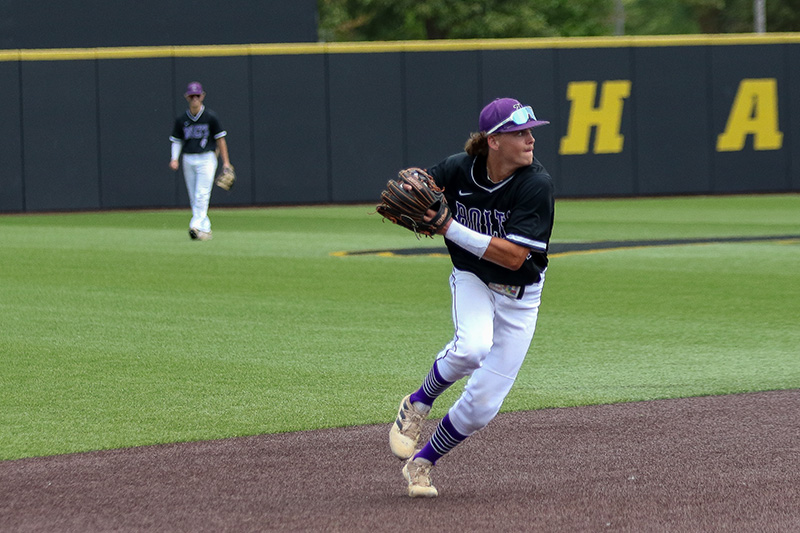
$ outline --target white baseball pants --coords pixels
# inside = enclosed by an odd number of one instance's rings
[[[209,151],[198,154],[183,154],[182,159],[182,166],[192,211],[192,217],[189,227],[205,232],[211,232],[211,224],[208,215],[208,208],[218,162],[216,152]]]
[[[498,413],[505,398],[510,391],[528,351],[535,331],[544,280],[544,273],[539,283],[527,286],[521,299],[516,299],[493,291],[474,274],[454,269],[450,281],[453,303],[452,310],[455,333],[453,339],[437,356],[438,362],[437,367],[443,379],[453,382],[470,375],[462,394],[449,411],[450,421],[459,433],[468,436],[485,427]]]

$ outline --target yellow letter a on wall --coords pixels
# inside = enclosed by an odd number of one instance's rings
[[[741,151],[744,147],[747,135],[754,135],[753,146],[755,150],[779,150],[782,146],[783,135],[778,128],[778,113],[777,80],[772,78],[765,79],[743,79],[740,83],[724,132],[717,137],[717,151]]]
[[[593,152],[597,154],[622,152],[625,137],[620,133],[624,101],[630,94],[631,82],[627,80],[604,81],[598,107],[594,107],[597,85],[595,81],[570,82],[567,89],[567,97],[571,102],[570,114],[567,135],[561,139],[560,154],[584,154],[588,152],[591,128],[596,127],[595,143]]]

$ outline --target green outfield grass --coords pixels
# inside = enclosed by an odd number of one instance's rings
[[[215,240],[195,243],[187,237],[188,210],[0,216],[0,460],[150,444],[389,422],[401,396],[419,385],[436,353],[450,338],[449,258],[432,256],[334,255],[342,251],[443,247],[442,237],[417,241],[410,233],[381,221],[370,206],[211,210]],[[800,387],[800,241],[787,240],[636,248],[554,256],[548,272],[538,330],[528,358],[503,409],[508,411]],[[800,235],[800,194],[742,197],[559,201],[553,242]],[[441,417],[461,389],[456,385],[434,408],[433,417]]]

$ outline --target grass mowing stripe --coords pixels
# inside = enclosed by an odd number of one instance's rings
[[[450,337],[449,259],[433,257],[332,256],[335,251],[442,246],[441,238],[419,240],[369,214],[371,206],[213,210],[216,239],[207,243],[190,242],[185,233],[185,211],[89,213],[0,217],[0,359],[0,459],[158,443],[383,422],[391,418],[398,397],[419,385],[435,354]],[[792,317],[798,316],[798,244],[728,243],[697,246],[644,248],[554,258],[548,276],[538,330],[530,355],[503,410],[527,409],[800,386],[797,358],[798,332]],[[562,241],[659,238],[701,237],[798,233],[799,195],[763,197],[558,202],[556,226]],[[453,387],[433,410],[440,417],[461,388]]]

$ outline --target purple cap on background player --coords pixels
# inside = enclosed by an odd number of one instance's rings
[[[204,91],[202,85],[198,82],[192,82],[188,84],[185,94],[185,96],[196,95],[202,95]]]
[[[480,114],[479,121],[479,127],[481,131],[489,132],[494,129],[493,133],[501,133],[518,131],[544,125],[549,124],[549,121],[537,120],[533,113],[532,109],[528,106],[523,106],[519,101],[511,98],[498,98],[493,101],[484,107]],[[518,120],[513,120],[512,115],[517,111],[521,111],[521,115],[526,122],[518,124]],[[525,111],[526,107],[530,111],[526,115]]]

